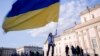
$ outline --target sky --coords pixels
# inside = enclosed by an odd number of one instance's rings
[[[53,22],[52,22],[48,24],[45,26],[39,28],[31,29],[24,30],[18,31],[11,31],[7,33],[4,33],[2,27],[3,22],[5,18],[5,17],[10,10],[11,10],[12,6],[13,3],[17,1],[15,0],[0,0],[0,47],[7,47],[16,48],[24,46],[38,46],[43,47],[43,45],[47,38],[49,32],[53,32],[51,33],[55,34],[55,31],[57,27],[58,36],[59,35],[65,30],[73,27],[74,26],[75,26],[74,22],[77,22],[78,25],[80,22],[80,12],[81,12],[86,9],[86,6],[93,7],[97,4],[100,4],[100,0],[61,0],[60,5],[60,12],[59,16],[58,27],[55,26],[58,24]]]

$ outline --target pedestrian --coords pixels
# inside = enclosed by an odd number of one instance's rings
[[[31,51],[30,52],[29,56],[35,56],[35,53]]]
[[[53,33],[49,33],[48,38],[48,45],[47,56],[49,56],[50,47],[52,47],[52,54],[50,55],[54,56],[54,45],[55,47],[54,40],[54,35],[51,34]]]
[[[69,56],[69,49],[68,45],[66,45],[65,50],[66,56]]]
[[[81,56],[84,56],[84,53],[82,48],[80,48]]]
[[[36,56],[39,56],[40,55],[38,51],[36,52]]]
[[[81,54],[81,50],[79,46],[76,47],[77,56],[80,56]]]
[[[74,46],[71,46],[72,54],[72,56],[76,56],[76,50]]]

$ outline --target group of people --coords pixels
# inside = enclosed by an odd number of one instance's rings
[[[71,46],[71,48],[72,56],[84,56],[84,53],[82,48],[78,46],[77,47]],[[68,44],[65,49],[66,56],[69,56],[69,49]]]
[[[20,54],[20,55],[16,53],[14,53],[10,56],[45,56],[37,51],[38,52],[32,52],[31,50],[29,54],[23,53]]]
[[[48,48],[46,56],[49,56],[50,47],[52,47],[51,56],[54,56],[54,48],[55,44],[54,43],[54,37],[56,36],[51,34],[53,33],[49,33],[48,37],[47,41],[48,39]],[[84,56],[83,49],[78,46],[77,47],[71,46],[72,55],[75,56]],[[69,49],[68,44],[65,49],[66,56],[69,56]]]

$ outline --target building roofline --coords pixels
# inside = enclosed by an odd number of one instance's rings
[[[89,25],[93,25],[92,24],[100,22],[100,16],[96,18],[88,21],[86,23],[85,21],[83,25],[83,23],[75,26],[74,28],[75,30],[85,27]]]
[[[97,9],[100,8],[100,4],[98,4],[94,7],[90,8],[86,9],[80,13],[80,17],[81,16],[92,11]],[[87,10],[89,9],[89,11]]]
[[[0,49],[15,49],[16,51],[16,48],[12,48],[6,47],[0,47]]]
[[[15,49],[26,48],[37,48],[37,47],[42,49],[42,47],[36,46],[23,46]]]

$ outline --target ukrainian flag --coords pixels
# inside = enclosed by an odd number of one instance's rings
[[[58,21],[59,7],[59,3],[60,5],[59,0],[17,0],[13,5],[11,10],[6,17],[4,22],[3,25],[3,29],[7,32],[8,31],[12,31],[21,30],[35,28],[43,26],[52,21],[57,22]]]

